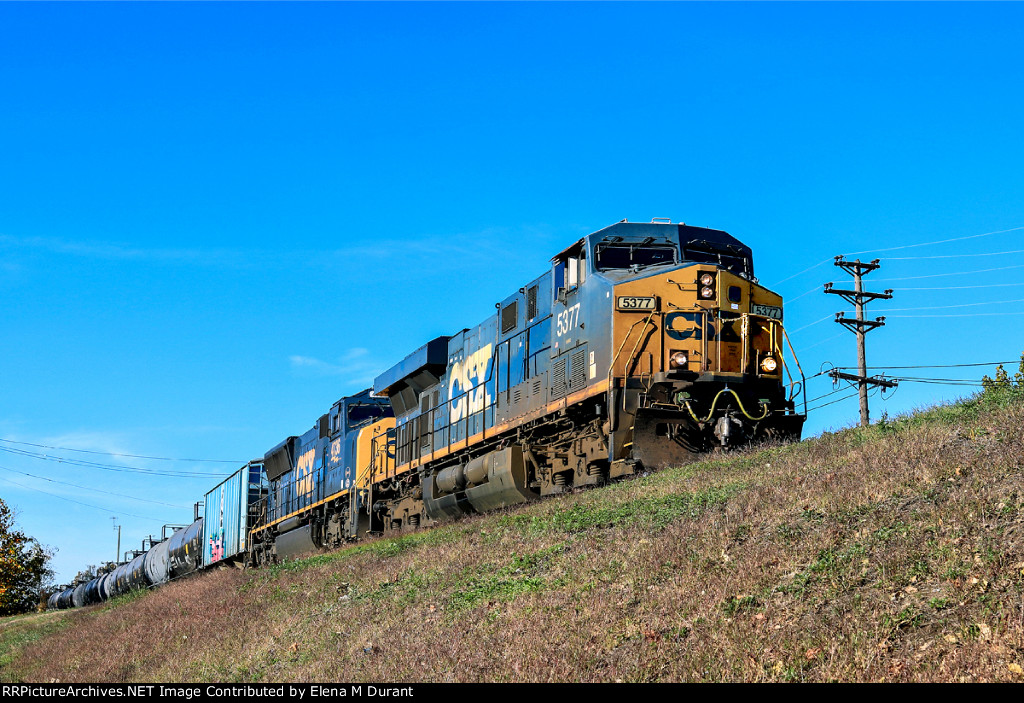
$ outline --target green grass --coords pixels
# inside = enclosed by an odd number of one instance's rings
[[[139,588],[141,589],[134,589],[128,592],[115,597],[105,602],[103,608],[105,610],[109,610],[121,607],[145,597],[151,592],[149,589]]]
[[[0,621],[0,681],[8,682],[16,680],[11,669],[22,649],[27,645],[49,635],[57,632],[68,626],[70,619],[65,612],[49,612],[38,614],[30,614],[6,618]]]
[[[622,500],[617,500],[618,494],[610,491],[608,496],[603,496],[565,508],[558,508],[547,514],[515,514],[503,517],[498,524],[534,535],[550,533],[562,533],[573,534],[595,529],[605,529],[619,526],[661,530],[671,523],[685,517],[695,518],[710,508],[721,505],[744,488],[745,484],[734,482],[691,493],[680,493]]]
[[[823,435],[799,444],[716,454],[703,461],[484,515],[475,515],[420,532],[375,539],[259,571],[210,573],[81,616],[64,616],[73,626],[0,642],[0,659],[27,680],[266,681],[509,681],[1019,681],[1024,660],[1024,544],[1018,539],[1024,482],[1022,470],[1024,409],[1015,399],[987,393],[958,404]],[[121,645],[101,660],[82,661],[74,652],[94,651],[113,640]]]

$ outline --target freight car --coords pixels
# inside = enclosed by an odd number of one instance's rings
[[[151,537],[142,543],[150,542],[150,548],[134,554],[132,558],[89,581],[72,586],[50,596],[47,602],[48,609],[61,609],[94,604],[137,589],[154,587],[226,561],[243,561],[248,551],[248,535],[255,523],[253,508],[266,493],[262,458],[248,463],[204,495],[205,517],[197,515],[192,523],[174,531],[170,536],[157,542]]]
[[[50,597],[49,607],[70,607],[185,575],[228,559],[259,566],[365,535],[413,529],[464,514],[490,510],[688,460],[714,447],[729,447],[770,438],[799,439],[805,417],[795,406],[804,385],[798,362],[791,373],[783,348],[796,360],[784,329],[782,297],[757,283],[751,249],[726,232],[655,219],[650,224],[621,221],[578,240],[553,257],[547,270],[496,304],[495,313],[474,327],[431,340],[375,379],[372,389],[337,401],[305,434],[289,437],[205,495],[205,516],[108,575]]]

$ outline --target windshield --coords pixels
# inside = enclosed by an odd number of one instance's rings
[[[631,244],[622,244],[598,245],[595,250],[596,266],[597,270],[639,268],[663,264],[671,264],[676,262],[676,251],[674,247],[666,246]]]
[[[357,403],[348,406],[347,412],[348,424],[349,429],[351,429],[368,423],[385,415],[385,411],[383,406],[376,404],[369,404]]]
[[[725,251],[718,250],[710,246],[685,246],[684,251],[684,259],[689,262],[714,264],[726,269],[731,272],[740,275],[749,275],[751,268],[747,258]]]

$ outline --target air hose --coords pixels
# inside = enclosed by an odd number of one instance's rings
[[[711,408],[707,417],[703,420],[699,419],[692,409],[689,400],[684,401],[684,405],[691,416],[696,422],[701,423],[709,421],[713,415],[719,398],[723,393],[732,393],[736,400],[742,413],[749,419],[753,421],[759,421],[765,419],[769,413],[769,407],[765,404],[763,414],[759,417],[755,417],[747,412],[739,396],[733,389],[725,388],[717,393],[712,401]]]

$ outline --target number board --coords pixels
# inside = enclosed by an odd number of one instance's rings
[[[646,312],[658,309],[657,301],[657,297],[653,296],[648,297],[640,296],[618,296],[616,300],[616,309],[623,311],[631,311]]]
[[[783,320],[783,311],[782,307],[756,304],[751,304],[751,314],[760,315],[772,319],[779,320]]]

